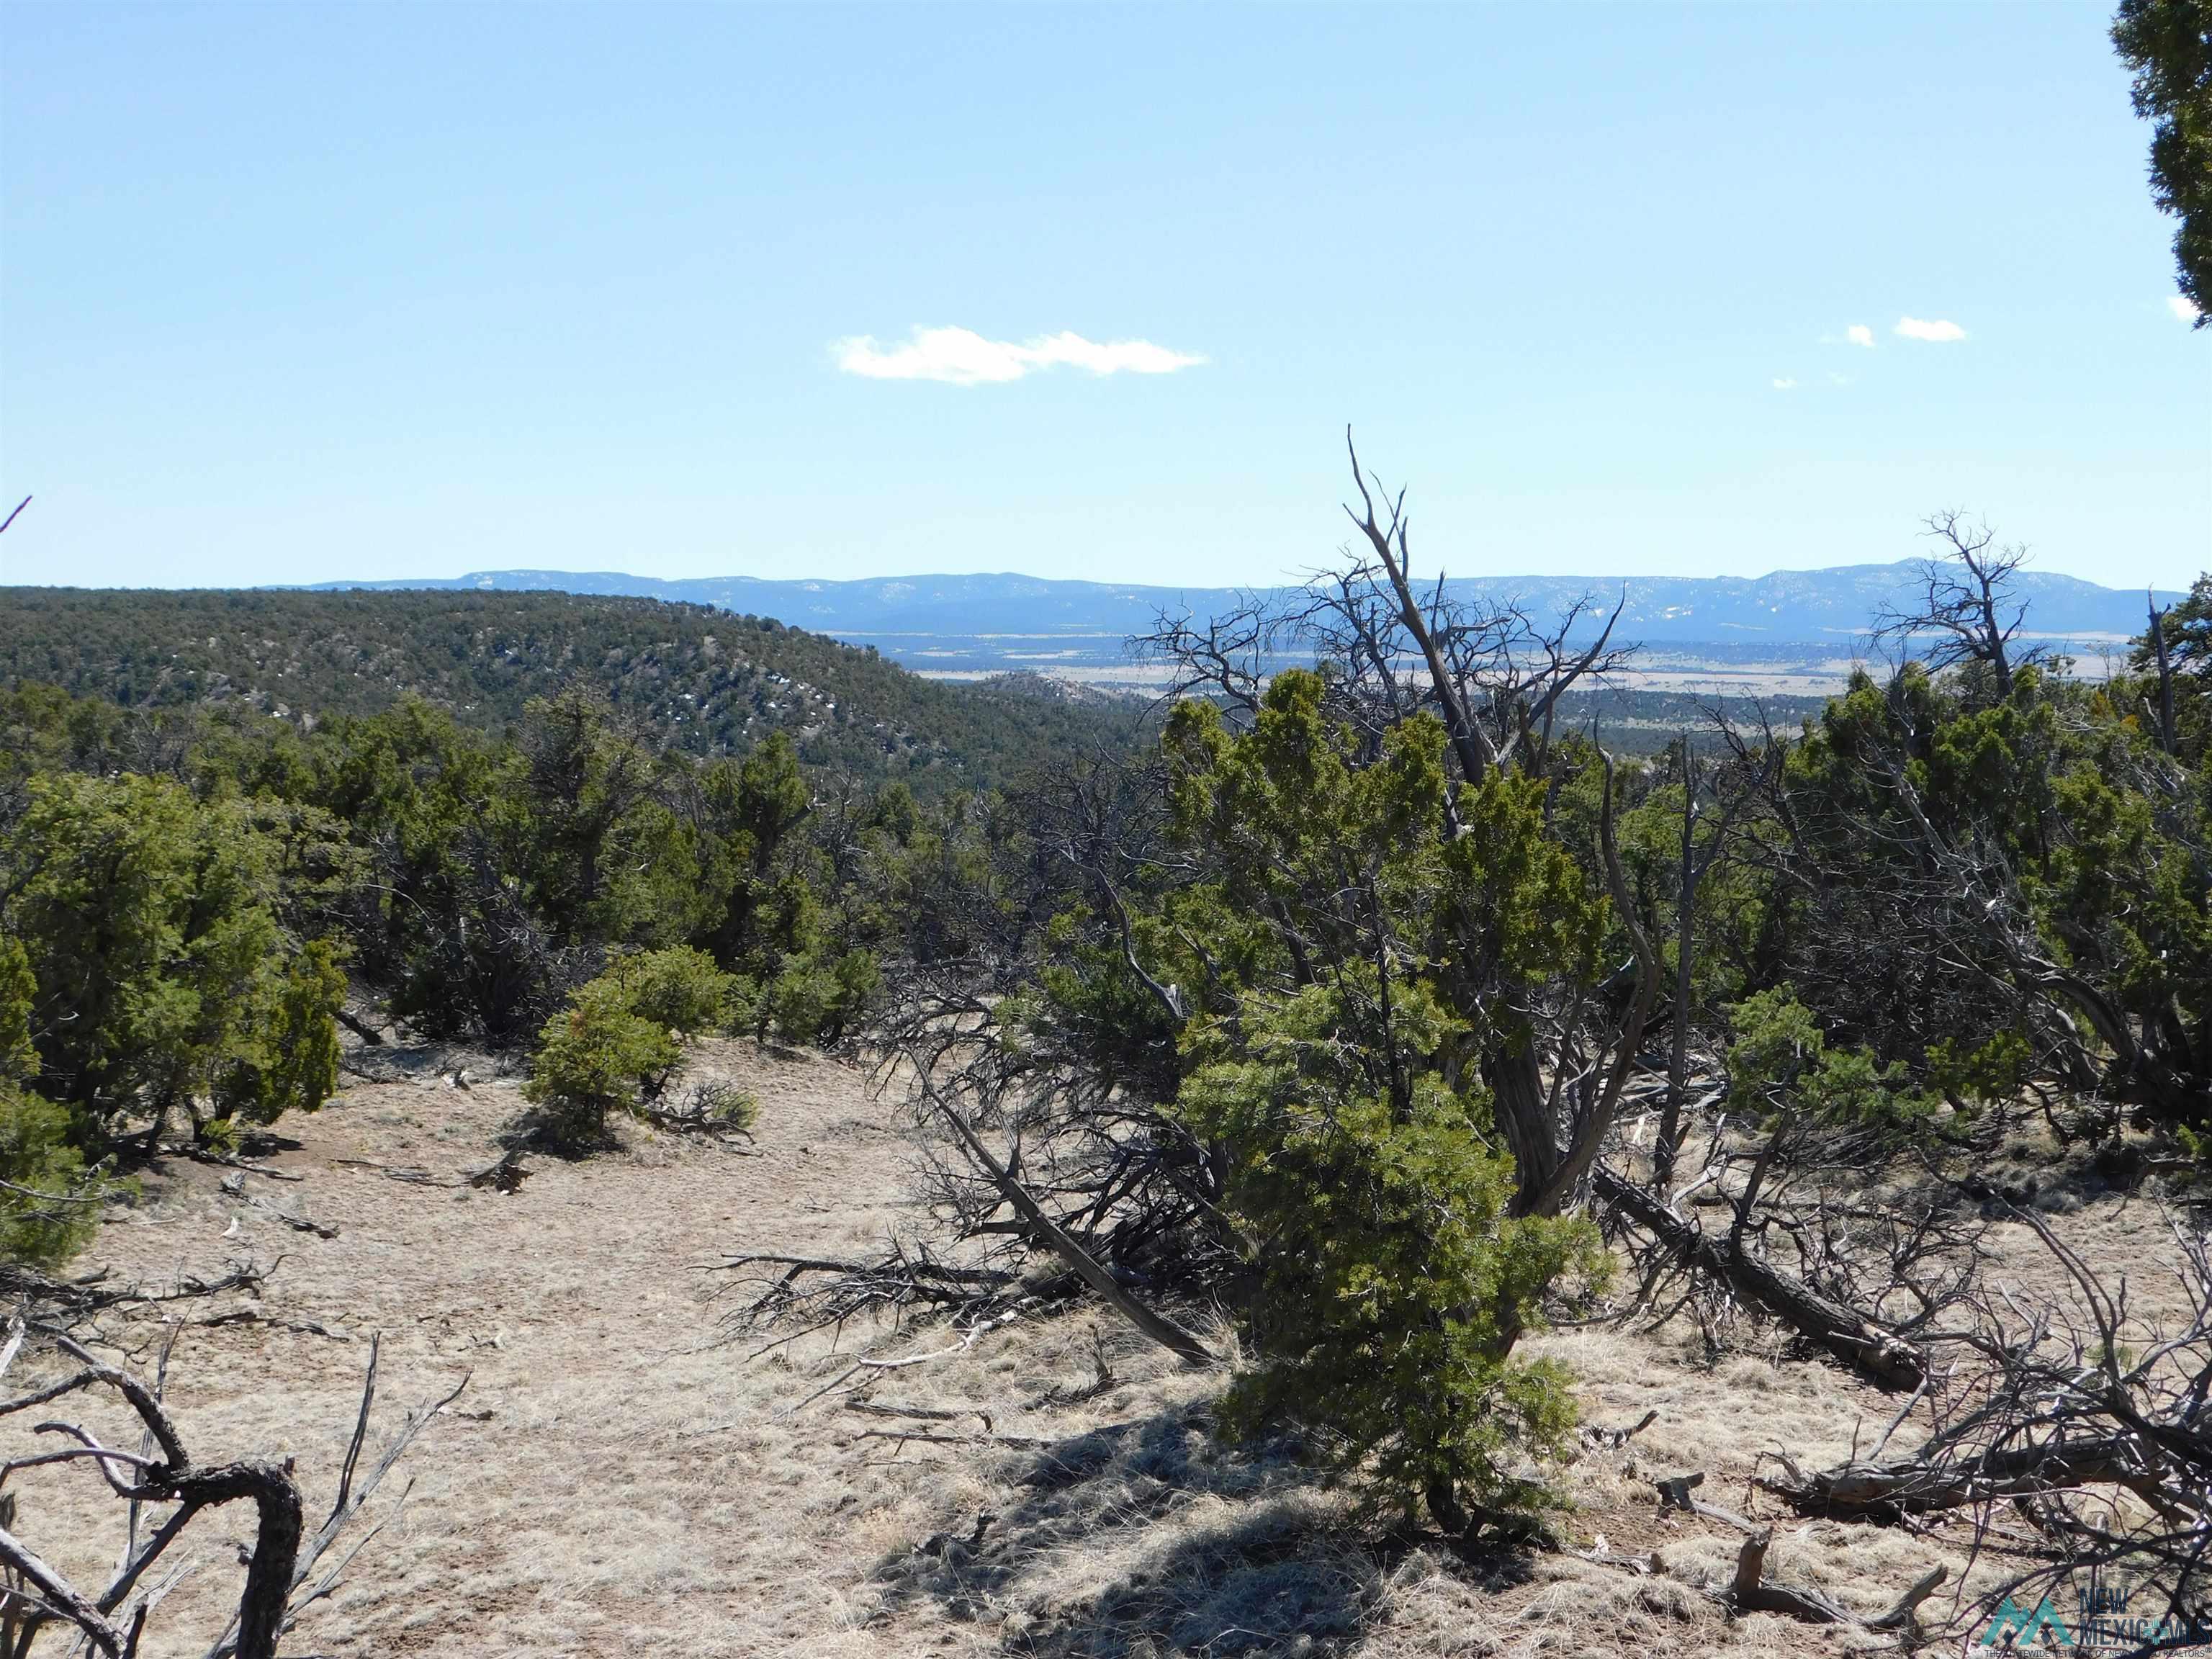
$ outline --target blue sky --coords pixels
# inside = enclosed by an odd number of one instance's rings
[[[2058,569],[2118,585],[2180,586],[2212,562],[2212,337],[2175,314],[2170,249],[2101,7],[2048,4],[1011,9],[401,4],[133,8],[15,3],[0,21],[0,494],[38,498],[0,544],[0,581],[186,586],[437,574],[510,567],[830,577],[978,569],[1169,583],[1262,581],[1327,561],[1342,541],[1343,426],[1413,502],[1417,554],[1455,573],[1737,573],[1906,557],[1927,512],[1966,506]]]

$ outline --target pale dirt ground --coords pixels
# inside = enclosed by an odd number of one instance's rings
[[[951,1356],[879,1376],[875,1401],[988,1411],[994,1432],[1042,1446],[907,1444],[858,1437],[890,1421],[843,1410],[843,1394],[800,1403],[845,1370],[854,1351],[896,1357],[951,1346],[941,1327],[865,1333],[757,1359],[720,1337],[714,1260],[742,1250],[854,1255],[915,1219],[903,1202],[908,1152],[854,1067],[725,1044],[710,1061],[759,1097],[758,1143],[746,1157],[632,1127],[626,1150],[574,1164],[541,1157],[518,1195],[404,1183],[370,1166],[422,1168],[446,1180],[489,1160],[520,1098],[511,1080],[455,1089],[422,1061],[401,1081],[349,1085],[321,1114],[280,1126],[297,1145],[268,1160],[301,1182],[246,1176],[246,1191],[340,1230],[331,1241],[291,1231],[219,1191],[220,1169],[174,1162],[110,1220],[80,1263],[149,1284],[283,1255],[258,1307],[271,1323],[205,1324],[242,1300],[181,1304],[169,1401],[196,1459],[292,1453],[318,1521],[350,1431],[368,1333],[385,1334],[375,1447],[400,1411],[471,1378],[372,1506],[389,1524],[287,1643],[287,1652],[337,1656],[771,1655],[876,1659],[909,1655],[1531,1655],[1832,1654],[1880,1647],[1873,1638],[1762,1616],[1731,1623],[1703,1591],[1728,1579],[1739,1534],[1708,1520],[1659,1515],[1651,1478],[1703,1468],[1708,1501],[1778,1521],[1770,1573],[1875,1612],[1936,1560],[1960,1561],[1963,1528],[1921,1536],[1794,1520],[1748,1488],[1757,1454],[1779,1446],[1823,1462],[1878,1436],[1897,1403],[1758,1340],[1709,1366],[1688,1331],[1566,1330],[1539,1344],[1576,1368],[1589,1420],[1624,1425],[1656,1407],[1660,1420],[1623,1450],[1589,1453],[1567,1472],[1569,1552],[1468,1566],[1433,1548],[1394,1547],[1287,1458],[1224,1447],[1208,1431],[1220,1374],[1187,1373],[1104,1320],[1109,1380],[1097,1376],[1091,1310],[1018,1321]],[[99,1582],[118,1545],[113,1511],[83,1466],[20,1474],[21,1532],[82,1582]],[[149,1652],[202,1653],[234,1598],[246,1515],[202,1520],[196,1571],[156,1613]],[[2154,1208],[2137,1203],[2069,1216],[2118,1260],[2148,1260],[2165,1235]],[[106,1322],[110,1337],[143,1352],[159,1336],[155,1316]],[[354,1340],[283,1327],[314,1321]]]

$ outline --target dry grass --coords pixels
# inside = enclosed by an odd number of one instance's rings
[[[1208,1407],[1219,1379],[1182,1371],[1116,1327],[1102,1330],[1105,1376],[1088,1313],[1018,1322],[944,1359],[878,1376],[866,1391],[875,1404],[989,1413],[992,1443],[954,1444],[873,1437],[901,1420],[848,1409],[849,1390],[800,1404],[843,1370],[857,1341],[888,1355],[946,1346],[941,1329],[811,1340],[755,1360],[720,1342],[710,1261],[744,1250],[854,1255],[904,1224],[905,1150],[851,1067],[731,1045],[712,1059],[762,1103],[753,1157],[630,1129],[627,1150],[576,1164],[543,1158],[518,1195],[394,1182],[374,1166],[417,1166],[446,1178],[489,1159],[519,1098],[510,1081],[456,1090],[421,1055],[403,1080],[351,1087],[321,1115],[282,1126],[298,1143],[272,1159],[300,1184],[246,1178],[249,1191],[339,1228],[330,1241],[292,1231],[219,1191],[220,1170],[173,1164],[108,1223],[86,1261],[147,1282],[283,1255],[252,1323],[205,1324],[240,1304],[186,1304],[171,1401],[198,1456],[294,1453],[312,1504],[326,1497],[350,1424],[368,1332],[385,1333],[381,1421],[471,1376],[469,1389],[420,1443],[376,1510],[393,1518],[290,1646],[335,1656],[1030,1654],[1103,1659],[1192,1655],[1834,1654],[1876,1646],[1865,1635],[1723,1614],[1711,1595],[1730,1574],[1738,1535],[1722,1523],[1658,1512],[1650,1478],[1702,1468],[1710,1501],[1761,1513],[1749,1482],[1762,1449],[1828,1461],[1879,1434],[1897,1405],[1832,1370],[1753,1346],[1710,1365],[1685,1334],[1580,1328],[1541,1340],[1582,1377],[1589,1417],[1623,1425],[1656,1407],[1659,1421],[1622,1450],[1589,1453],[1567,1470],[1566,1552],[1472,1565],[1352,1523],[1351,1507],[1279,1449],[1230,1448],[1212,1436]],[[1771,1571],[1874,1613],[1938,1559],[1958,1567],[1966,1538],[1779,1521]],[[22,1531],[88,1579],[113,1558],[113,1516],[82,1472],[24,1476]],[[202,1652],[234,1595],[244,1517],[222,1516],[199,1536],[200,1564],[156,1620],[158,1653]],[[2106,1250],[2148,1249],[2157,1212],[2095,1199],[2066,1220]],[[149,1318],[109,1330],[143,1352],[159,1334]],[[974,1434],[981,1417],[911,1421],[929,1433]],[[356,1338],[321,1336],[285,1323],[315,1322]]]

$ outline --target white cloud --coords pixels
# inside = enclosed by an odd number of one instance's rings
[[[1771,386],[1776,390],[1785,391],[1796,388],[1797,382],[1794,378],[1777,377],[1771,380]]]
[[[1875,343],[1873,330],[1867,325],[1853,325],[1847,329],[1845,337],[1850,343],[1872,349]]]
[[[1965,329],[1948,320],[1929,320],[1901,316],[1893,331],[1901,337],[1925,342],[1943,343],[1956,342],[1966,337]]]
[[[2185,323],[2194,324],[2202,314],[2198,307],[2185,295],[2177,293],[2169,297],[2166,302],[2169,309],[2176,319]]]
[[[1010,382],[1041,369],[1060,366],[1078,367],[1100,376],[1124,371],[1146,374],[1167,374],[1205,362],[1204,356],[1178,352],[1143,340],[1097,343],[1067,331],[1021,343],[994,341],[960,327],[915,328],[906,343],[886,349],[871,336],[854,337],[835,342],[832,349],[842,371],[873,379],[931,380],[963,386]]]

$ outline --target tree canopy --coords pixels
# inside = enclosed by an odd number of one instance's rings
[[[2136,113],[2154,124],[2148,164],[2153,198],[2160,210],[2179,218],[2173,247],[2180,289],[2197,307],[2196,327],[2203,329],[2212,319],[2212,0],[2122,0],[2111,30],[2114,45],[2133,76],[2131,94]]]

